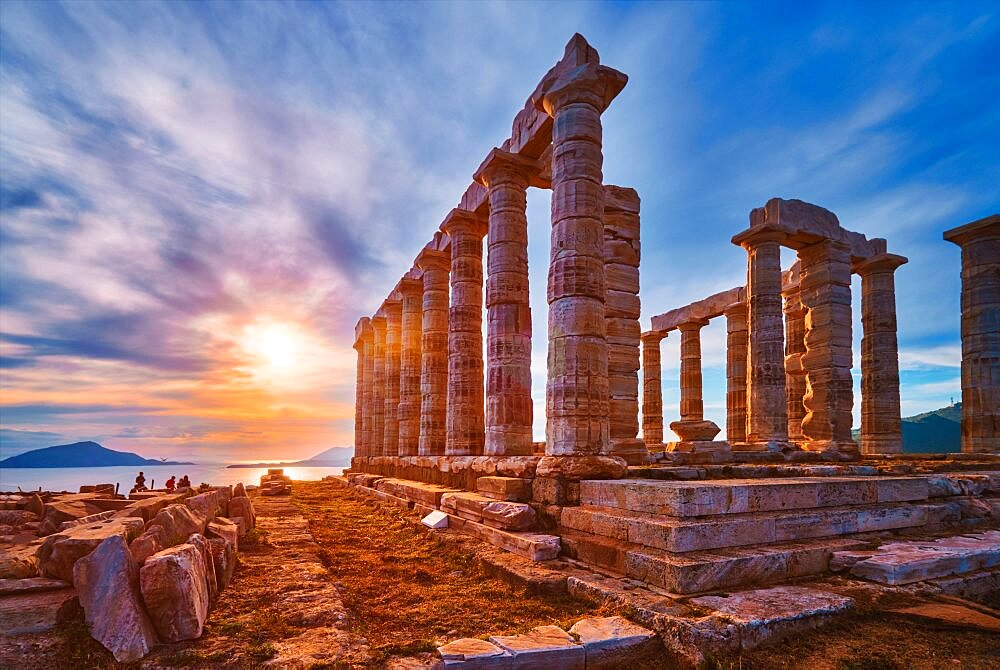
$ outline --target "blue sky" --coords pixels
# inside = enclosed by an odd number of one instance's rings
[[[644,328],[651,316],[744,282],[745,254],[728,240],[747,225],[748,212],[773,197],[800,198],[833,210],[846,228],[889,239],[889,250],[911,258],[896,274],[904,415],[941,407],[959,396],[959,249],[941,239],[942,230],[1000,211],[1000,69],[1000,9],[996,3],[375,3],[5,3],[0,4],[0,445],[2,455],[83,438],[150,455],[230,460],[304,456],[353,440],[354,321],[375,309],[458,198],[485,154],[509,135],[512,118],[575,31],[585,35],[607,64],[628,74],[631,81],[604,116],[606,182],[636,188],[642,198],[642,296]],[[531,191],[529,209],[537,440],[543,436],[548,191]],[[704,329],[705,413],[724,427],[724,323]],[[677,336],[663,342],[665,421],[677,419]],[[855,306],[855,366],[860,349],[860,314]]]

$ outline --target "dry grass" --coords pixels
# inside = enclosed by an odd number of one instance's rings
[[[597,612],[595,606],[564,596],[533,596],[483,572],[473,557],[437,539],[432,532],[407,521],[404,511],[394,506],[377,504],[346,489],[324,482],[295,482],[293,502],[309,520],[312,533],[322,548],[320,558],[338,584],[344,602],[353,617],[354,632],[367,638],[377,661],[386,657],[433,650],[438,640],[522,632],[540,624],[570,625],[584,616]]]

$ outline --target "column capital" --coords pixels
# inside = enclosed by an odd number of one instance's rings
[[[548,82],[542,82],[533,94],[531,100],[535,108],[554,117],[557,111],[568,104],[579,102],[590,104],[602,113],[628,82],[628,76],[612,68],[594,63],[586,63],[575,68]]]
[[[682,332],[695,332],[700,331],[700,329],[709,324],[709,319],[700,319],[694,318],[677,324],[676,328]]]
[[[452,237],[463,232],[468,234],[477,235],[480,239],[486,235],[488,228],[487,218],[469,210],[453,208],[445,218],[439,229]]]
[[[444,251],[424,247],[418,255],[416,261],[417,267],[424,271],[431,269],[449,270],[450,266],[451,258],[449,253]]]
[[[386,320],[393,319],[397,320],[401,317],[402,307],[402,301],[398,299],[394,299],[391,297],[385,300],[380,308],[378,313],[386,318]]]
[[[788,235],[787,231],[772,225],[761,225],[759,226],[754,226],[734,236],[731,241],[734,244],[742,247],[748,251],[758,246],[769,243],[774,243],[779,244],[786,240]]]
[[[354,348],[360,351],[362,346],[366,343],[371,341],[373,337],[373,333],[371,323],[369,317],[362,317],[355,326],[355,341]]]
[[[640,336],[641,342],[645,345],[654,345],[659,344],[659,342],[668,337],[668,332],[664,331],[651,330],[643,333]]]
[[[411,297],[422,293],[423,289],[423,283],[422,278],[412,277],[402,277],[393,291],[404,297]]]
[[[723,310],[723,315],[728,319],[741,318],[746,322],[748,315],[748,303],[744,301],[732,303]]]
[[[536,160],[497,148],[493,148],[480,165],[473,176],[473,180],[487,188],[494,184],[518,180],[522,180],[526,186],[541,172],[541,165]]]
[[[906,257],[894,254],[886,253],[875,255],[853,264],[852,271],[862,276],[879,273],[888,272],[893,272],[902,265],[909,261]]]
[[[1000,237],[1000,214],[995,214],[943,232],[943,239],[951,242],[959,246],[962,246],[972,240],[985,237]]]

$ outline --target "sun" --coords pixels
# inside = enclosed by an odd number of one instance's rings
[[[278,322],[260,322],[246,325],[241,340],[241,347],[247,356],[250,370],[255,376],[265,380],[273,381],[293,378],[302,371],[309,346],[308,338],[302,333],[300,328],[294,324]]]

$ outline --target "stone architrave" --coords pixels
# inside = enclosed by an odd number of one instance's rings
[[[367,456],[370,439],[370,410],[369,406],[371,393],[371,341],[373,337],[369,317],[364,317],[358,321],[355,329],[356,337],[354,347],[358,354],[356,383],[355,424],[355,456],[360,457]]]
[[[384,428],[382,456],[398,456],[398,446],[399,434],[398,413],[400,389],[400,376],[402,303],[401,296],[395,293],[382,304],[386,319],[385,364],[385,381],[383,421]]]
[[[380,310],[371,320],[373,331],[373,361],[372,412],[372,444],[369,456],[380,456],[384,454],[383,448],[384,442],[384,404],[386,392],[386,318],[384,313]]]
[[[643,392],[642,411],[642,430],[644,442],[649,450],[662,450],[663,438],[663,422],[660,341],[667,337],[667,333],[659,331],[649,331],[641,335],[642,349]]]
[[[782,279],[780,249],[785,232],[767,225],[751,227],[731,240],[748,251],[748,281],[746,290],[748,306],[747,435],[743,449],[754,450],[782,449],[788,442],[784,361],[781,287]]]
[[[806,370],[803,364],[802,358],[806,351],[805,340],[805,318],[807,310],[802,305],[797,273],[794,282],[786,284],[782,292],[784,299],[785,331],[785,356],[786,390],[788,421],[788,436],[791,441],[798,443],[803,440],[802,421],[805,416],[805,406],[802,402],[806,392]]]
[[[897,330],[894,278],[895,269],[908,261],[905,257],[887,253],[870,257],[855,265],[854,269],[862,278],[862,319],[863,335],[861,349],[862,393],[861,414],[861,452],[867,454],[902,453],[902,444]]]
[[[806,312],[804,341],[806,350],[801,359],[806,372],[806,391],[803,401],[806,413],[802,421],[803,448],[812,451],[838,450],[847,453],[857,453],[858,449],[852,437],[853,408],[851,285],[851,269],[850,250],[844,243],[825,240],[799,249],[800,269],[800,300]]]
[[[590,62],[543,84],[533,97],[534,104],[553,117],[552,184],[552,234],[547,296],[549,306],[548,325],[549,337],[546,406],[547,429],[546,456],[600,456],[609,453],[609,417],[608,352],[605,319],[606,284],[603,238],[604,197],[601,113],[628,80],[623,74]],[[561,468],[554,463],[539,463],[542,472],[555,472]]]
[[[485,437],[483,342],[482,335],[483,285],[483,238],[488,230],[485,218],[467,210],[453,209],[440,227],[450,237],[451,257],[451,297],[449,313],[448,358],[448,392],[445,454],[455,456],[478,455],[483,453]]]
[[[680,410],[681,420],[670,423],[670,429],[679,436],[681,442],[669,444],[670,449],[674,451],[702,451],[725,447],[726,443],[722,442],[715,444],[713,440],[720,430],[714,422],[704,420],[700,334],[701,328],[708,324],[708,320],[695,320],[682,323],[677,326],[681,333],[680,354]]]
[[[608,345],[609,407],[609,433],[613,453],[629,458],[628,454],[641,449],[641,441],[636,439],[639,430],[638,373],[640,366],[640,340],[641,336],[639,286],[640,242],[640,198],[634,189],[610,185],[604,185],[604,255],[607,295],[605,320]]]
[[[1000,215],[996,214],[945,232],[944,239],[962,247],[961,339],[962,343],[962,451],[972,453],[1000,453]]]
[[[423,305],[421,359],[421,401],[418,455],[441,455],[445,453],[448,380],[449,278],[451,261],[449,253],[425,247],[421,252],[416,261],[423,274]]]
[[[400,361],[398,419],[398,456],[417,456],[419,451],[421,396],[421,356],[423,280],[414,276],[417,272],[412,271],[398,283],[397,289],[402,298],[401,350]]]
[[[747,356],[748,336],[747,319],[748,307],[745,301],[731,305],[724,312],[727,324],[727,359],[726,363],[727,385],[727,415],[726,432],[728,442],[732,445],[742,444],[746,440],[747,418]]]
[[[473,178],[487,188],[489,205],[487,278],[486,284],[487,332],[487,361],[485,455],[529,455],[533,453],[532,437],[533,407],[531,395],[531,347],[532,325],[529,298],[526,197],[529,181],[541,168],[535,161],[494,147]]]

